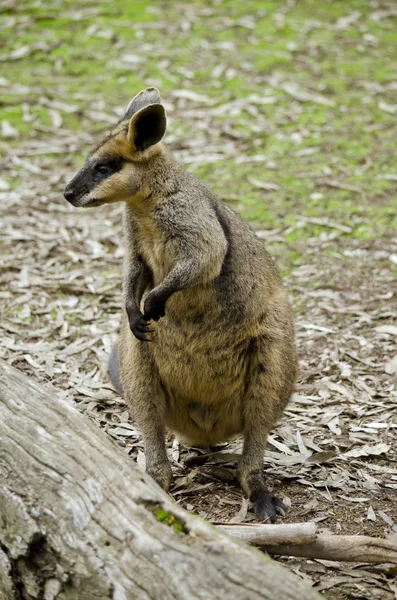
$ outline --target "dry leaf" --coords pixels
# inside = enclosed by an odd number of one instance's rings
[[[280,186],[277,184],[270,182],[261,181],[252,177],[248,177],[248,181],[254,186],[263,190],[268,191],[275,191],[279,190]]]
[[[375,456],[387,453],[390,449],[390,445],[384,443],[380,443],[372,446],[367,445],[359,446],[351,450],[340,455],[339,458],[345,459],[362,457],[363,456]]]
[[[8,120],[4,119],[3,119],[1,123],[1,132],[3,137],[7,139],[11,138],[15,138],[19,136],[19,132]]]
[[[375,331],[376,331],[379,333],[384,333],[392,335],[397,335],[397,326],[389,325],[380,325],[382,326],[375,327]]]
[[[383,101],[379,101],[378,105],[379,109],[380,109],[391,114],[397,114],[397,104],[389,104]]]
[[[379,515],[383,520],[385,522],[391,527],[394,525],[393,519],[383,511],[379,509],[378,513]]]
[[[248,510],[249,500],[244,495],[242,498],[241,506],[239,510],[235,515],[235,516],[230,519],[230,523],[241,523],[246,519]]]
[[[331,107],[335,105],[334,101],[321,95],[313,93],[300,89],[296,84],[292,83],[288,83],[283,86],[284,91],[291,95],[296,99],[302,102],[311,102]]]
[[[395,355],[390,361],[386,363],[385,368],[385,372],[390,375],[393,375],[397,373],[397,355]]]
[[[319,452],[315,453],[308,457],[305,461],[305,463],[312,464],[322,464],[331,460],[337,456],[339,455],[334,451],[325,451],[323,452]]]

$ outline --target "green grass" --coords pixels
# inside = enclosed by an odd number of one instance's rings
[[[128,3],[121,1],[45,2],[26,0],[2,15],[4,22],[0,32],[1,56],[7,56],[26,45],[30,53],[21,59],[0,62],[0,75],[12,83],[0,89],[1,116],[19,130],[19,138],[7,142],[14,145],[46,134],[39,128],[51,128],[51,116],[42,98],[74,105],[76,112],[62,113],[64,129],[94,133],[111,128],[108,122],[87,117],[92,110],[116,116],[115,108],[126,105],[131,97],[145,85],[158,85],[166,101],[173,90],[186,88],[211,98],[209,111],[230,101],[247,99],[251,94],[275,97],[275,103],[243,107],[237,116],[210,114],[204,135],[207,143],[228,144],[224,126],[231,126],[239,136],[239,156],[264,155],[264,161],[239,163],[238,156],[190,168],[207,181],[227,201],[258,227],[271,229],[296,223],[300,216],[326,218],[351,227],[352,233],[343,235],[365,241],[389,234],[396,228],[396,181],[376,178],[379,174],[396,173],[396,115],[383,109],[381,104],[396,105],[394,86],[397,67],[397,31],[395,18],[372,19],[372,6],[364,0],[336,1],[299,0],[292,8],[278,1],[238,0],[173,2],[141,0]],[[173,113],[172,133],[182,142],[195,135],[200,122],[182,111]],[[300,90],[324,97],[332,106],[297,100],[285,91],[284,86],[292,83]],[[324,228],[309,224],[286,236],[288,244],[320,235]],[[361,194],[321,184],[323,178],[360,188]],[[249,183],[251,178],[278,184],[277,191],[266,192]],[[29,106],[33,121],[23,119],[22,102]],[[355,10],[361,15],[343,27],[343,23]],[[69,157],[79,165],[81,152]]]

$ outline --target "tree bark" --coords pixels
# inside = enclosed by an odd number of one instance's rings
[[[311,600],[319,597],[307,584],[268,557],[236,541],[180,508],[146,475],[96,426],[66,401],[57,398],[56,389],[42,387],[6,363],[0,360],[0,600],[133,600],[252,599]]]

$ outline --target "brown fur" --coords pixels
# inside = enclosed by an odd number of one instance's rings
[[[165,126],[165,119],[158,92],[152,88],[133,99],[127,111],[128,116],[90,156],[80,176],[95,162],[123,158],[123,168],[88,191],[82,199],[76,193],[75,206],[123,200],[126,204],[124,223],[126,250],[124,277],[125,304],[118,347],[118,361],[123,394],[142,430],[145,446],[147,470],[165,490],[170,485],[172,474],[165,448],[164,433],[166,428],[173,430],[187,442],[194,445],[211,446],[240,434],[244,434],[244,450],[238,469],[238,476],[244,492],[254,501],[258,518],[273,520],[285,511],[282,503],[268,492],[264,484],[263,459],[267,435],[281,415],[293,391],[297,372],[292,315],[285,292],[273,262],[254,233],[242,219],[221,202],[205,184],[181,169],[158,139]],[[148,319],[151,332],[142,334],[151,342],[142,342],[134,336]],[[137,146],[150,144],[141,151]]]

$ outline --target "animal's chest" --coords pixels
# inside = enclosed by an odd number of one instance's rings
[[[175,264],[177,259],[175,250],[156,224],[149,220],[140,222],[137,229],[137,246],[139,252],[153,272],[154,280],[154,284],[157,285],[167,276]]]

